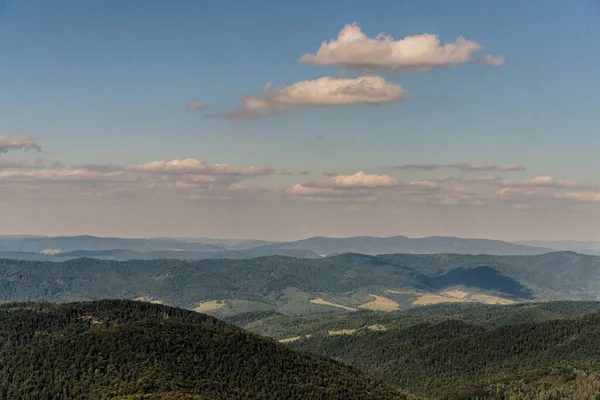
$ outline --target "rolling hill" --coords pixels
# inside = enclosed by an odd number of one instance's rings
[[[502,325],[493,328],[461,319],[436,320],[434,311],[428,321],[395,328],[391,326],[372,329],[333,331],[324,335],[315,334],[286,342],[291,348],[312,352],[346,362],[401,388],[429,398],[453,400],[496,400],[515,399],[530,400],[553,399],[597,399],[600,395],[600,348],[597,344],[600,327],[600,312],[570,318],[561,318],[544,321]],[[566,304],[558,304],[555,309],[573,306]],[[506,310],[507,314],[519,311],[513,308]],[[480,318],[484,318],[485,310],[479,310]]]
[[[196,399],[399,399],[409,398],[400,391],[384,384],[353,368],[325,358],[294,351],[268,339],[262,338],[208,316],[180,309],[147,303],[126,301],[100,301],[59,305],[41,304],[9,304],[0,306],[0,397],[4,399]]]
[[[534,256],[504,256],[441,254],[429,255],[399,254],[375,256],[351,254],[315,259],[305,259],[277,256],[239,260],[224,259],[192,261],[176,260],[136,260],[124,262],[89,259],[77,259],[58,263],[15,260],[0,260],[0,301],[40,301],[63,302],[113,298],[136,299],[140,298],[186,308],[198,308],[205,312],[215,309],[224,315],[250,311],[276,310],[287,315],[332,312],[347,312],[363,308],[395,310],[418,305],[449,301],[505,303],[515,301],[548,300],[596,300],[600,294],[600,257],[558,252]]]

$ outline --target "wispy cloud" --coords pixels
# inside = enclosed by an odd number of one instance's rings
[[[189,109],[198,110],[202,110],[206,108],[207,108],[208,105],[204,102],[196,100],[188,102],[187,106]]]
[[[504,57],[497,57],[493,56],[490,54],[486,54],[483,59],[484,62],[489,65],[494,66],[499,66],[504,65],[505,61]]]
[[[32,150],[41,151],[42,147],[33,139],[29,137],[25,136],[10,137],[2,135],[0,135],[0,153],[6,153],[10,151],[19,150]]]
[[[539,176],[528,180],[520,182],[513,182],[506,180],[502,180],[497,183],[501,186],[506,187],[535,188],[539,188],[541,187],[559,189],[595,189],[594,186],[571,180],[560,180],[547,176]]]
[[[43,165],[43,159],[39,158],[26,160],[15,161],[9,160],[2,158],[0,158],[0,170],[5,169],[18,169],[41,168]]]
[[[527,169],[523,164],[510,164],[502,165],[490,162],[478,163],[456,162],[458,163],[442,164],[406,164],[390,167],[390,169],[397,170],[417,170],[430,171],[444,168],[455,169],[465,172],[501,171],[509,172],[512,171],[522,171]]]

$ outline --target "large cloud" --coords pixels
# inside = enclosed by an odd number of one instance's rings
[[[294,108],[316,108],[368,104],[373,105],[397,102],[401,101],[406,95],[406,90],[399,85],[389,82],[379,76],[364,76],[353,79],[347,79],[331,77],[324,77],[314,80],[301,81],[290,86],[282,86],[274,88],[267,84],[262,96],[243,96],[242,101],[242,109],[225,114],[227,118],[240,119],[253,119],[288,111]]]
[[[0,135],[0,153],[7,153],[8,151],[19,150],[34,150],[41,151],[41,146],[34,140],[26,136],[11,137]]]
[[[416,71],[426,71],[436,68],[448,68],[473,61],[473,53],[482,50],[483,46],[473,41],[459,37],[455,42],[442,44],[436,34],[423,34],[410,36],[397,40],[388,35],[381,34],[374,38],[370,38],[362,32],[361,28],[357,24],[345,25],[336,38],[321,44],[316,54],[304,54],[299,58],[299,62],[315,65],[335,65],[352,71],[387,72],[398,73]],[[500,65],[500,58],[488,57],[485,61],[490,64]]]

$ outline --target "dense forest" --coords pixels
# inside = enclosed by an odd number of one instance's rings
[[[418,255],[402,254],[379,256],[347,254],[319,259],[306,259],[278,256],[241,260],[136,260],[125,262],[89,259],[78,259],[58,263],[11,260],[0,260],[0,301],[40,301],[63,302],[116,298],[135,299],[139,297],[150,297],[174,306],[193,308],[203,300],[243,299],[276,306],[280,300],[283,291],[291,287],[310,294],[323,293],[342,296],[351,293],[382,293],[387,289],[409,288],[425,292],[437,292],[451,287],[462,286],[516,300],[562,299],[595,300],[600,289],[600,257],[580,255],[573,253],[552,253],[536,256],[508,256],[429,254]]]
[[[318,316],[290,317],[272,311],[240,314],[229,317],[230,322],[267,334],[286,334],[304,332],[299,339],[282,344],[204,314],[162,305],[124,300],[106,300],[61,304],[35,303],[11,303],[0,305],[0,399],[117,399],[122,400],[189,399],[383,399],[504,400],[537,400],[600,399],[600,302],[556,302],[495,306],[475,304],[443,304],[390,313],[364,311],[327,317]]]
[[[208,316],[185,310],[140,302],[113,300],[59,305],[25,303],[0,306],[0,399],[302,399],[406,399],[405,395],[355,369],[321,357],[293,351],[283,345],[247,332]]]
[[[390,383],[414,393],[437,399],[492,399],[513,400],[600,399],[600,313],[596,312],[582,316],[531,323],[501,324],[497,327],[451,318],[438,322],[424,322],[397,329],[374,330],[364,329],[349,334],[327,335],[313,335],[288,343],[292,348],[316,353],[349,363]],[[557,314],[582,311],[565,303],[554,307]],[[487,319],[482,315],[479,320]]]
[[[271,311],[261,312],[250,312],[227,316],[224,320],[261,335],[277,339],[311,335],[327,335],[329,331],[353,330],[360,331],[370,326],[381,326],[388,330],[397,330],[424,323],[438,323],[449,320],[460,320],[470,324],[479,325],[489,328],[502,326],[536,322],[542,322],[570,318],[600,311],[600,301],[554,301],[556,302],[522,303],[507,305],[491,305],[472,303],[447,303],[418,307],[391,313],[363,310],[357,312],[323,315],[290,316]]]

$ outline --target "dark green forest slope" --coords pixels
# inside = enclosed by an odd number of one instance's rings
[[[521,303],[510,305],[491,305],[471,303],[447,303],[413,308],[397,312],[387,313],[367,310],[356,312],[331,315],[316,315],[290,316],[271,311],[242,313],[225,317],[224,320],[250,331],[279,340],[294,337],[327,335],[331,331],[335,332],[344,330],[363,331],[375,326],[388,330],[398,330],[425,323],[439,323],[449,320],[458,320],[488,328],[536,322],[538,323],[580,316],[600,311],[600,301],[556,301],[537,303]]]
[[[448,319],[441,322],[425,322],[401,328],[376,331],[365,329],[343,335],[316,335],[288,343],[292,348],[312,352],[344,361],[397,386],[418,394],[437,399],[468,400],[484,399],[521,400],[600,399],[600,313],[596,312],[584,316],[540,322],[503,325],[495,328],[458,319]]]
[[[406,399],[404,395],[352,368],[320,357],[296,352],[282,345],[249,333],[208,316],[180,309],[139,302],[113,300],[59,305],[25,303],[0,306],[0,399],[293,399]]]

